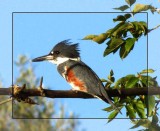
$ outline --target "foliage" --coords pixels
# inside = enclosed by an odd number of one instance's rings
[[[137,13],[144,11],[150,10],[153,12],[151,13],[157,12],[157,9],[154,7],[150,5],[136,4],[135,5],[133,9],[133,11],[131,8],[136,1],[137,0],[126,0],[127,5],[124,5],[113,9],[124,11],[130,8],[132,11],[132,12],[124,14],[125,15],[118,15],[115,19],[114,17],[113,22],[118,22],[118,24],[114,27],[98,35],[91,34],[84,37],[83,40],[91,40],[98,43],[99,44],[101,44],[105,42],[107,46],[103,54],[105,56],[109,55],[111,53],[116,53],[119,49],[119,55],[121,59],[122,59],[126,58],[131,51],[132,50],[133,50],[135,44],[141,36],[146,35],[147,35],[148,31],[147,23],[144,21],[131,21],[131,19],[130,18]]]
[[[156,131],[160,130],[160,126],[158,123],[158,113],[157,113],[159,101],[156,100],[160,99],[159,96],[149,96],[141,95],[136,97],[134,96],[129,97],[124,97],[118,98],[120,97],[114,97],[113,100],[117,107],[119,107],[119,109],[125,108],[126,112],[126,116],[129,117],[133,124],[135,124],[134,126],[129,129],[132,129],[137,128],[140,126],[141,126],[145,127],[144,131]],[[144,75],[150,73],[154,73],[154,71],[153,69],[149,69],[147,70],[143,70],[135,75],[134,74],[130,74],[115,81],[113,70],[110,71],[110,73],[107,78],[109,79],[104,79],[103,77],[102,82],[106,83],[105,84],[105,88],[116,89],[120,89],[125,88],[123,89],[132,88],[150,88],[155,87],[159,88],[156,79],[156,77],[152,78],[151,76]],[[109,116],[108,117],[108,122],[110,122],[117,116],[119,112],[118,112],[111,106],[104,109],[102,110],[109,112],[111,112]],[[137,118],[143,118],[139,120],[134,120]],[[152,120],[146,119],[149,118],[147,117],[152,118]]]
[[[160,13],[158,9],[157,11],[157,8],[156,8],[151,5],[140,4],[138,3],[135,4],[136,0],[125,0],[127,5],[125,5],[121,6],[113,9],[117,10],[124,11],[128,9],[130,9],[130,10],[133,14],[138,13],[143,11],[147,11],[150,10],[153,14],[155,12]],[[133,11],[131,7],[133,6],[134,3]]]
[[[37,97],[33,98],[40,105],[32,105],[21,102],[19,103],[15,101],[14,100],[13,107],[13,115],[12,112],[12,105],[11,103],[7,103],[2,106],[1,105],[0,112],[0,130],[4,130],[8,131],[12,130],[13,131],[19,131],[23,129],[25,131],[33,131],[37,130],[42,131],[48,130],[46,131],[51,131],[55,130],[62,131],[68,130],[69,131],[75,130],[78,124],[76,120],[74,119],[67,119],[69,120],[63,119],[56,119],[58,120],[50,119],[47,118],[63,118],[65,117],[72,118],[76,117],[72,112],[70,113],[66,112],[63,105],[62,104],[60,108],[59,106],[59,111],[55,110],[55,108],[58,109],[58,108],[53,100],[47,100],[43,98]],[[24,56],[20,56],[18,61],[16,62],[15,63],[19,70],[19,74],[17,78],[15,80],[15,84],[17,84],[21,85],[25,83],[27,83],[27,87],[31,87],[36,88],[39,81],[35,76],[33,67],[29,64],[28,58]],[[4,96],[0,96],[1,101],[8,98]],[[15,118],[19,118],[18,119],[12,119],[11,119],[12,117]],[[37,118],[45,118],[47,119],[40,119],[40,120]],[[24,119],[19,119],[20,117]]]
[[[134,48],[135,45],[142,36],[146,36],[150,31],[145,21],[136,21],[134,18],[135,15],[142,12],[150,11],[154,14],[155,12],[160,14],[160,9],[158,9],[153,6],[148,4],[144,4],[136,3],[136,0],[125,0],[126,4],[119,7],[113,8],[116,10],[122,11],[122,14],[113,19],[113,23],[114,22],[118,23],[114,27],[98,35],[93,34],[85,36],[82,40],[91,40],[99,44],[105,43],[106,47],[104,51],[103,56],[105,57],[112,53],[119,51],[119,55],[121,59],[126,58],[131,52]],[[131,121],[135,125],[129,129],[134,129],[140,126],[145,127],[144,131],[159,131],[160,127],[158,117],[158,113],[157,113],[160,96],[156,95],[152,96],[141,95],[139,96],[124,97],[118,98],[120,97],[114,97],[113,100],[116,105],[120,110],[124,108],[126,111],[126,115]],[[106,89],[110,88],[111,89],[117,89],[140,88],[150,88],[155,87],[159,88],[155,77],[148,76],[149,73],[154,73],[154,69],[147,69],[135,74],[130,74],[123,77],[115,81],[113,70],[112,69],[107,79],[102,79],[102,81],[105,85]],[[111,122],[119,113],[110,106],[102,110],[112,113],[107,117],[109,118],[108,122]],[[136,118],[143,118],[137,121]],[[129,10],[129,12],[124,12],[123,11]],[[158,26],[153,29],[156,29],[160,26]]]
[[[114,97],[113,102],[118,106],[116,107],[120,107],[120,109],[125,108],[126,110],[126,116],[130,118],[130,119],[141,118],[147,118],[148,116],[150,117],[155,115],[155,103],[156,97],[154,96],[146,96],[142,95],[144,96],[140,96],[134,97],[136,96],[126,97],[118,98],[120,97]],[[105,88],[118,89],[122,89],[122,88],[126,89],[131,88],[145,88],[150,87],[148,88],[157,87],[158,89],[158,84],[156,80],[156,78],[153,78],[149,76],[147,77],[145,74],[154,72],[153,69],[147,69],[149,70],[144,70],[139,73],[136,74],[138,75],[130,74],[128,75],[119,79],[115,82],[115,80],[113,70],[111,70],[110,75],[109,73],[108,79],[102,79],[102,83],[103,81],[105,84]],[[109,112],[113,111],[110,115],[108,118],[114,118],[119,114],[113,110],[115,109],[111,106],[104,109],[104,110]],[[110,122],[111,120],[107,121]],[[148,77],[148,81],[147,79]]]
[[[129,18],[131,18],[131,14],[128,13],[124,15],[120,15],[113,19],[114,22],[118,22],[118,23],[115,27],[108,30],[106,32],[99,35],[89,35],[83,38],[85,40],[92,40],[98,43],[98,44],[102,44],[103,43],[107,40],[108,40],[106,43],[107,46],[105,50],[103,55],[106,56],[110,54],[111,53],[116,53],[119,49],[119,54],[121,58],[122,59],[126,58],[126,56],[131,52],[129,51],[133,50],[135,44],[142,35],[146,35],[148,31],[147,27],[147,23],[143,21],[128,21]]]

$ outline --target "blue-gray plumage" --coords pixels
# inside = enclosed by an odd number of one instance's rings
[[[66,80],[72,87],[73,90],[76,90],[85,92],[94,96],[95,97],[97,97],[110,104],[116,109],[118,110],[118,109],[113,103],[110,99],[101,81],[94,71],[88,66],[80,60],[80,55],[77,42],[76,44],[71,44],[68,39],[59,43],[52,49],[48,55],[43,56],[36,58],[32,60],[34,62],[47,60],[57,65],[57,69],[58,71]]]
[[[75,83],[73,89],[74,90],[79,90],[90,94],[96,97],[98,97],[105,101],[110,103],[108,99],[110,99],[109,98],[100,79],[99,78],[96,74],[91,68],[81,61],[79,61],[69,60],[59,65],[58,66],[57,68],[59,73],[70,83]],[[71,80],[69,79],[75,79],[76,77],[77,81]],[[78,86],[78,85],[82,87],[76,87],[76,85]],[[65,69],[66,67],[67,69],[67,70]],[[71,78],[72,76],[74,78]],[[70,78],[68,78],[69,76]]]

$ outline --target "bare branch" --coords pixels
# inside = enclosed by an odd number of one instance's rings
[[[154,30],[160,27],[160,25],[157,25],[157,26],[153,28],[148,30],[148,34],[149,33]]]
[[[5,100],[0,102],[0,106],[1,105],[10,101],[12,101],[12,98],[12,97]]]

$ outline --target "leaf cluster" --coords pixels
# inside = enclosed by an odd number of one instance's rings
[[[96,42],[99,44],[101,44],[107,41],[106,44],[107,46],[105,50],[103,55],[106,56],[110,54],[111,53],[116,53],[119,49],[119,55],[121,59],[123,59],[127,57],[131,50],[133,50],[135,44],[142,35],[146,35],[148,31],[147,27],[147,23],[143,21],[132,21],[134,22],[127,21],[131,16],[132,15],[128,13],[124,15],[120,15],[113,19],[114,22],[118,22],[118,24],[114,27],[108,30],[105,33],[101,33],[100,35],[88,35],[82,39],[87,40],[91,40]]]
[[[146,4],[142,4],[138,3],[135,4],[136,0],[125,0],[126,4],[116,8],[114,8],[112,9],[123,11],[127,11],[125,10],[130,9],[130,13],[131,11],[133,15],[140,12],[146,11],[150,10],[153,14],[155,12],[160,13],[157,9],[158,8],[156,8],[150,4],[151,5]],[[133,10],[131,7],[134,5]]]
[[[103,54],[104,56],[104,57],[110,54],[111,53],[116,53],[119,49],[119,55],[121,59],[122,59],[126,58],[131,51],[132,50],[133,50],[135,44],[142,35],[146,36],[149,31],[148,30],[147,23],[144,21],[129,21],[129,19],[135,15],[137,13],[150,10],[152,13],[157,12],[159,10],[151,5],[139,4],[135,4],[136,0],[125,0],[126,2],[126,4],[116,8],[113,9],[123,11],[130,9],[130,13],[127,13],[123,15],[119,15],[115,18],[113,20],[114,22],[118,22],[118,24],[114,27],[98,35],[93,34],[85,36],[83,39],[84,40],[91,40],[99,44],[101,44],[105,42],[107,47],[106,48]],[[134,5],[133,10],[131,7]]]
[[[130,96],[124,97],[118,98],[120,97],[114,97],[113,100],[116,106],[120,108],[120,109],[124,108],[126,111],[126,116],[130,118],[132,121],[132,119],[141,118],[154,117],[152,116],[156,115],[155,108],[155,103],[156,99],[159,99],[159,96],[146,96],[143,95],[139,96]],[[104,82],[106,88],[115,89],[119,89],[138,88],[147,88],[158,87],[158,82],[157,84],[156,78],[152,78],[151,76],[147,76],[146,74],[155,72],[154,71],[153,69],[149,69],[147,70],[143,70],[135,75],[133,74],[128,75],[119,79],[116,82],[115,80],[113,70],[110,71],[110,73],[107,78],[109,79],[105,80],[107,79],[102,79],[102,82]],[[111,107],[113,106],[111,106],[104,109],[103,110],[111,113],[108,118],[109,118],[109,120],[108,122],[112,121],[118,114],[118,112]]]
[[[142,126],[147,129],[143,129],[139,131],[159,131],[160,129],[160,125],[158,124],[159,120],[158,119],[158,114],[157,116],[156,114],[152,116],[152,120],[147,119],[135,120],[131,120],[131,122],[135,125],[133,126],[129,129],[134,129],[139,127]]]

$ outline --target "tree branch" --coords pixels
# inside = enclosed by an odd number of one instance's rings
[[[39,96],[43,97],[54,98],[85,98],[83,99],[95,98],[92,95],[78,91],[70,90],[55,90],[43,89],[45,96],[43,95],[42,94],[41,90],[37,88],[38,89],[27,89],[22,86],[23,87],[13,88],[13,95],[12,94],[12,87],[8,88],[0,88],[0,95],[6,95],[18,96],[17,94],[20,94],[20,97],[23,97],[24,100],[27,97]],[[129,96],[146,95],[160,95],[160,87],[152,87],[148,88],[147,87],[143,88],[138,88],[120,89],[121,90],[115,89],[111,89],[107,90],[108,93],[110,97],[122,97]]]

